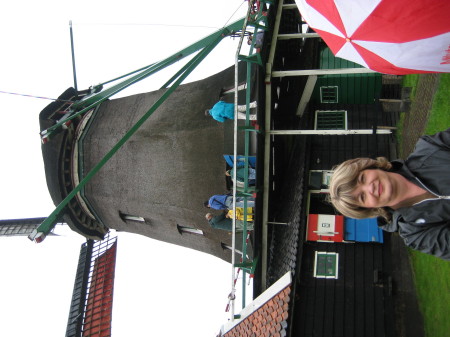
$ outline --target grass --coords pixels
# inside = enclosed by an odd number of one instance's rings
[[[424,326],[426,337],[448,337],[450,333],[450,261],[445,261],[430,255],[411,250],[410,254],[414,272],[416,289],[418,296],[420,308],[422,312],[424,320]]]
[[[425,133],[428,134],[432,134],[450,127],[450,74],[442,74],[440,80],[439,88],[436,94],[434,99],[433,106]]]
[[[423,314],[425,333],[427,337],[446,337],[450,335],[450,261],[445,261],[435,257],[415,251],[410,250],[410,255],[414,271],[415,281],[420,307]],[[435,96],[431,113],[425,133],[432,134],[450,127],[450,74],[442,74],[440,80],[439,88]],[[418,75],[406,75],[404,81],[404,86],[408,86],[413,87],[413,93],[418,80]]]
[[[416,88],[419,78],[419,74],[409,74],[411,75],[406,75],[403,80],[403,87],[411,87],[412,89],[411,95],[411,99],[413,99],[415,95]]]

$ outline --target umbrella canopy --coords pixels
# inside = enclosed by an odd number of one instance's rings
[[[381,73],[394,74],[400,74],[432,72],[450,72],[450,0],[305,0],[295,0],[302,16],[311,28],[319,34],[337,57],[344,58]]]

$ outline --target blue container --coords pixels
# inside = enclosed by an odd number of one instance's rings
[[[363,242],[376,242],[383,243],[383,230],[378,227],[376,218],[358,219],[354,219],[345,217],[344,224],[344,229],[345,233],[344,236],[344,240],[348,241]]]

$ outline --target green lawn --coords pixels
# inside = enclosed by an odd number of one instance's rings
[[[450,336],[450,261],[445,261],[435,257],[411,250],[411,259],[413,266],[415,278],[415,282],[421,309],[424,317],[425,331],[427,337],[446,337]],[[442,74],[441,77],[438,91],[435,96],[433,106],[425,133],[432,134],[450,127],[450,74]],[[413,87],[417,84],[418,76],[416,75],[405,76],[404,85]]]
[[[411,258],[414,270],[415,282],[419,300],[420,307],[423,314],[425,331],[427,337],[448,337],[450,334],[450,261],[445,261],[430,255],[411,250]]]
[[[450,74],[442,74],[441,77],[438,91],[435,96],[432,110],[425,133],[428,134],[433,134],[439,131],[446,129],[450,127]]]

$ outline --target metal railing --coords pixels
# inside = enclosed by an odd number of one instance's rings
[[[250,124],[250,104],[252,89],[251,81],[252,67],[258,65],[262,66],[258,48],[254,48],[258,40],[258,34],[262,33],[268,28],[266,20],[264,6],[266,2],[262,1],[251,0],[244,23],[235,57],[235,62],[234,117],[234,160],[233,164],[234,168],[233,173],[233,209],[236,210],[236,197],[244,197],[243,206],[242,251],[240,252],[241,260],[238,264],[236,261],[236,211],[232,219],[232,289],[229,297],[231,304],[231,320],[237,318],[234,313],[234,304],[236,289],[236,282],[240,271],[242,270],[242,308],[244,308],[246,303],[246,274],[253,274],[257,261],[255,257],[250,261],[247,257],[247,252],[248,236],[247,232],[248,224],[248,203],[247,198],[254,196],[255,188],[249,186],[248,174],[249,170],[250,133],[258,130]],[[243,128],[238,126],[238,121],[239,65],[245,62],[247,69],[245,90],[246,116]],[[244,181],[242,187],[237,187],[237,156],[238,134],[239,130],[244,132],[244,155],[239,157],[244,160]],[[241,55],[243,41],[250,29],[251,42],[248,55]]]

